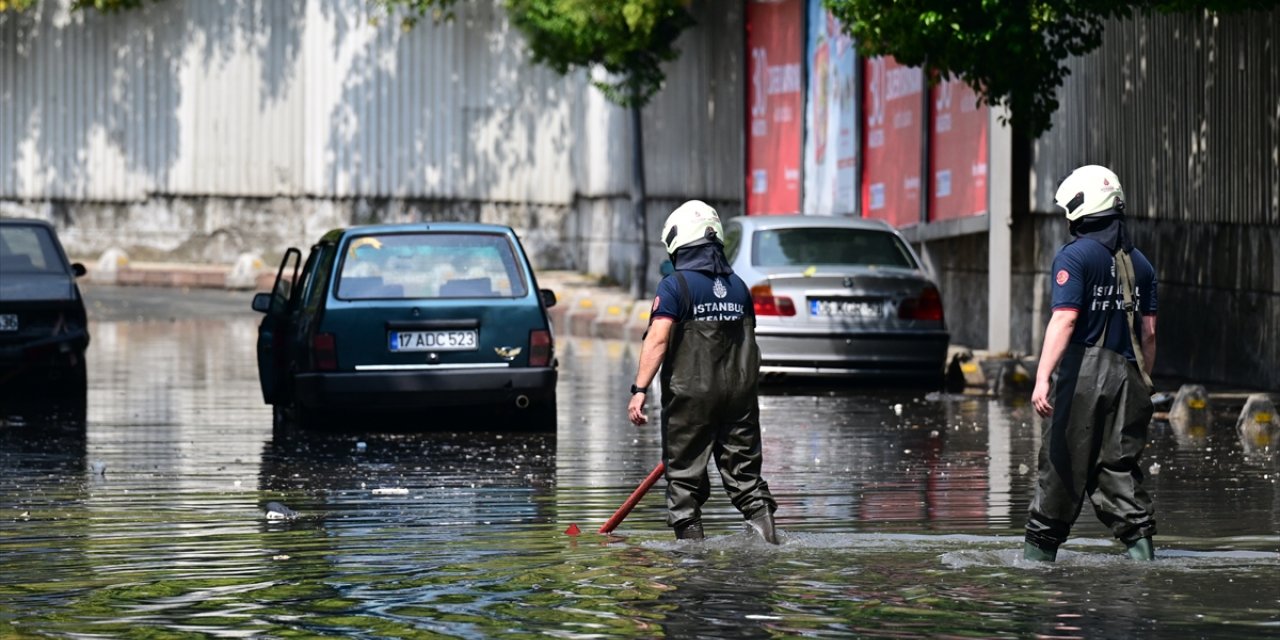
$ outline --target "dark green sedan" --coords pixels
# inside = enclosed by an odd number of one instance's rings
[[[277,420],[303,425],[336,410],[411,411],[437,407],[477,406],[506,408],[517,415],[511,425],[542,430],[555,429],[557,364],[547,308],[555,304],[553,292],[538,289],[535,274],[516,235],[508,226],[466,223],[427,223],[419,224],[359,226],[325,233],[303,264],[299,249],[287,250],[271,292],[255,294],[252,307],[265,315],[259,329],[258,364],[264,400],[275,407]]]

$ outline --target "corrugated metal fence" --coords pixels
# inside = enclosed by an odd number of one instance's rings
[[[1265,225],[1280,225],[1280,22],[1280,10],[1232,15],[1149,15],[1107,24],[1102,48],[1071,63],[1072,72],[1059,96],[1061,102],[1052,130],[1035,143],[1031,210],[1049,212],[1058,180],[1076,166],[1085,163],[1105,164],[1115,170],[1123,182],[1133,216],[1190,222]]]
[[[582,72],[563,77],[528,62],[521,35],[511,27],[496,0],[461,4],[457,19],[441,24],[422,23],[409,32],[372,11],[367,0],[168,0],[116,15],[68,11],[65,0],[48,0],[25,14],[0,14],[0,199],[106,201],[141,201],[152,195],[252,197],[387,198],[567,204],[575,197],[623,194],[629,181],[629,131],[624,111],[603,101]],[[670,67],[668,86],[645,113],[650,191],[664,196],[738,200],[741,181],[741,8],[702,8],[700,24],[681,39],[682,58]]]

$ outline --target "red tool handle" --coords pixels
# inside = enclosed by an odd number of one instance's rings
[[[600,527],[599,533],[604,534],[612,532],[632,510],[648,491],[664,473],[665,469],[664,463],[660,462],[611,517],[608,521]]]

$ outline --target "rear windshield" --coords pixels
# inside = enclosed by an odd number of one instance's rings
[[[350,240],[345,248],[336,295],[342,299],[473,298],[510,298],[526,296],[527,288],[511,244],[505,236],[479,233],[406,233],[358,236]]]
[[[915,268],[916,264],[904,243],[894,234],[875,230],[840,228],[791,228],[787,229],[762,230],[755,233],[753,240],[752,265],[767,267],[829,265]]]
[[[1,225],[0,230],[0,272],[13,273],[66,273],[66,268],[47,228],[33,225]]]

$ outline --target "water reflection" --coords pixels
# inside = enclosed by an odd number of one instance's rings
[[[1082,518],[1058,565],[1026,565],[1017,553],[1042,424],[1022,398],[927,394],[912,389],[841,385],[772,387],[762,399],[766,474],[780,503],[781,548],[763,545],[744,532],[740,516],[719,493],[707,504],[707,543],[677,544],[666,527],[661,482],[609,540],[592,534],[660,458],[657,427],[634,428],[624,417],[636,346],[613,341],[561,339],[560,427],[555,435],[512,432],[464,412],[440,418],[441,428],[422,433],[385,421],[352,422],[330,431],[277,432],[258,392],[254,357],[255,317],[97,322],[91,347],[87,418],[20,408],[0,422],[0,625],[19,634],[416,637],[432,633],[467,638],[543,634],[599,637],[934,636],[1255,636],[1280,622],[1280,499],[1275,458],[1245,457],[1232,423],[1211,425],[1204,447],[1186,448],[1168,426],[1157,425],[1144,461],[1161,519],[1160,560],[1148,567],[1130,564],[1102,526]],[[268,501],[280,501],[300,513],[295,520],[269,520],[263,510]],[[571,523],[586,533],[565,535]]]

